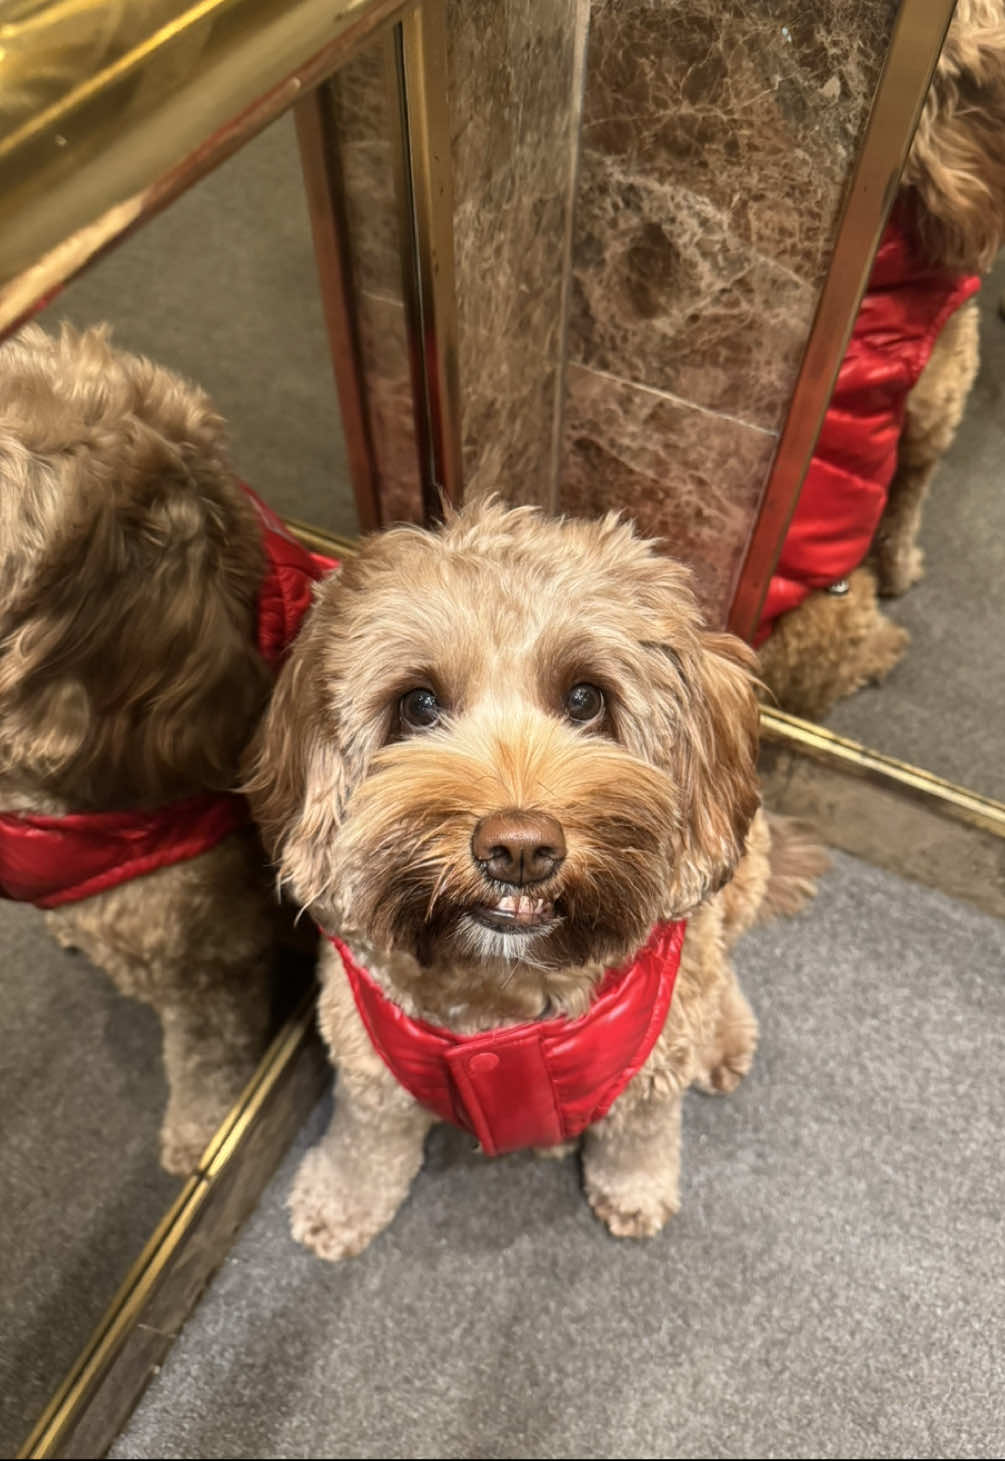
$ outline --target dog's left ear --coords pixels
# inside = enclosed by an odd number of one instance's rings
[[[291,653],[278,676],[270,704],[242,761],[245,791],[265,848],[301,908],[334,897],[334,849],[347,790],[347,767],[338,744],[337,728],[325,703],[323,653],[325,623],[317,598],[301,629]]]
[[[746,834],[761,801],[756,766],[758,742],[759,711],[755,690],[756,654],[732,634],[698,630],[689,647],[672,651],[674,684],[666,684],[668,738],[660,757],[675,780],[681,800],[681,829],[673,891],[674,913],[680,915],[727,883],[744,850]]]

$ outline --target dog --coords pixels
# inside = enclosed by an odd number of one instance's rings
[[[161,1160],[167,1171],[187,1174],[253,1071],[270,1033],[273,959],[286,928],[245,802],[233,794],[240,758],[269,699],[274,665],[323,568],[283,535],[280,526],[238,483],[228,459],[223,422],[201,390],[153,363],[114,348],[103,328],[51,337],[31,324],[0,349],[0,894],[37,903],[58,942],[85,953],[123,992],[152,1004],[161,1019],[169,1099],[161,1130]]]
[[[332,1127],[301,1164],[291,1198],[293,1235],[327,1260],[358,1254],[393,1219],[422,1163],[424,1136],[439,1116],[473,1131],[488,1155],[525,1146],[563,1152],[581,1136],[586,1195],[614,1235],[652,1236],[678,1207],[681,1098],[689,1084],[730,1092],[751,1066],[758,1027],[729,962],[729,947],[755,919],[801,906],[824,862],[797,828],[769,821],[759,807],[754,655],[738,638],[704,628],[687,571],[614,514],[598,521],[553,519],[490,499],[465,506],[434,531],[399,526],[371,538],[319,591],[246,759],[246,791],[282,884],[324,931],[319,1023],[339,1077]]]
[[[954,440],[979,366],[977,304],[965,300],[992,265],[1005,239],[1005,6],[1001,0],[958,0],[902,175],[893,226],[910,242],[912,256],[899,283],[902,288],[929,273],[943,275],[960,306],[931,318],[936,337],[926,364],[895,408],[898,437],[896,460],[874,478],[883,488],[872,531],[863,544],[848,543],[848,562],[837,575],[839,592],[804,574],[809,591],[794,608],[760,625],[761,675],[774,700],[786,710],[815,719],[824,717],[837,701],[869,683],[882,682],[907,649],[908,633],[882,613],[879,598],[900,596],[922,577],[923,561],[918,539],[924,501],[938,464]],[[876,425],[872,419],[860,429],[863,444]]]

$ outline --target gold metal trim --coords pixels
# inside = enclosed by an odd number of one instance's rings
[[[313,989],[274,1039],[251,1081],[207,1148],[196,1172],[190,1177],[129,1272],[87,1344],[18,1453],[18,1460],[57,1457],[62,1441],[84,1412],[132,1327],[198,1219],[214,1187],[239,1156],[265,1104],[314,1028],[316,995]]]
[[[737,583],[728,620],[729,629],[745,639],[752,638],[831,396],[841,363],[926,94],[955,5],[955,0],[903,0],[838,228],[830,267],[823,287],[788,412]]]
[[[347,538],[329,533],[319,527],[291,518],[284,518],[285,526],[310,549],[340,560],[345,557],[357,552],[357,540]]]
[[[1005,805],[936,776],[920,768],[868,748],[807,721],[778,710],[761,707],[761,741],[778,744],[862,779],[879,782],[908,794],[912,799],[928,803],[940,813],[1001,838],[1005,839]]]
[[[308,89],[326,79],[368,36],[400,14],[405,0],[292,0],[280,6],[272,0],[201,0],[125,52],[77,78],[55,105],[31,105],[32,87],[53,59],[42,45],[25,44],[14,68],[9,58],[0,71],[6,94],[16,88],[28,97],[21,118],[0,142],[0,333],[14,327],[36,304],[145,218],[158,211],[272,121]],[[62,9],[78,27],[112,9],[75,0]]]

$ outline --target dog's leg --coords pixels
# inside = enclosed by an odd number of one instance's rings
[[[723,987],[718,1016],[713,1037],[702,1053],[696,1083],[702,1090],[727,1094],[733,1091],[751,1068],[758,1041],[758,1023],[733,971],[727,965],[727,981]]]
[[[300,1165],[289,1201],[293,1237],[324,1259],[333,1261],[357,1255],[393,1220],[422,1164],[424,1139],[433,1119],[386,1071],[364,1072],[342,1069],[339,1074],[333,1119],[322,1141],[307,1154]]]
[[[169,1098],[161,1132],[161,1163],[170,1172],[189,1175],[208,1142],[253,1073],[267,1042],[271,1017],[271,968],[277,928],[276,913],[259,871],[259,855],[245,837],[231,837],[197,858],[166,867],[46,914],[48,928],[64,947],[75,947],[106,972],[121,993],[150,1005],[160,1019]]]
[[[584,1137],[583,1166],[585,1189],[593,1210],[615,1236],[640,1238],[655,1235],[679,1208],[681,1093],[677,1090],[637,1098],[626,1111],[616,1103],[608,1117],[589,1128]]]
[[[293,1237],[323,1258],[333,1261],[360,1253],[378,1233],[392,1221],[422,1163],[424,1139],[434,1119],[395,1079],[373,1047],[361,1020],[337,953],[327,945],[323,952],[319,972],[323,982],[318,1008],[319,1026],[339,1075],[332,1123],[320,1143],[305,1156],[299,1168],[289,1200]]]
[[[164,1064],[170,1095],[161,1128],[161,1164],[167,1171],[185,1176],[193,1171],[205,1147],[253,1074],[267,1042],[270,1020],[269,966],[263,962],[258,967],[221,971],[218,977],[187,989],[183,976],[175,980],[163,996],[155,990],[150,999],[162,1023]]]
[[[909,638],[907,631],[890,620],[879,610],[873,573],[862,566],[851,575],[848,593],[839,597],[823,591],[813,591],[803,603],[778,619],[770,636],[759,651],[763,681],[781,708],[809,719],[822,719],[837,701],[869,683],[880,683],[904,654]]]
[[[876,573],[879,592],[885,596],[900,596],[923,575],[923,554],[917,542],[925,496],[937,466],[954,439],[979,365],[978,318],[976,304],[970,303],[950,318],[935,344],[930,359],[910,395],[898,451],[898,466],[889,490],[887,503],[875,536],[870,562]]]

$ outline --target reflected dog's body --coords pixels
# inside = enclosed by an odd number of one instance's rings
[[[492,502],[467,507],[436,533],[400,528],[364,541],[360,553],[324,586],[282,673],[248,765],[252,806],[286,887],[323,928],[338,935],[398,1009],[449,1032],[468,1033],[585,1013],[606,969],[629,960],[661,921],[689,919],[670,1013],[645,1064],[582,1141],[589,1201],[615,1234],[655,1233],[677,1207],[680,1102],[689,1083],[729,1091],[750,1067],[758,1027],[730,966],[728,948],[755,918],[809,896],[820,855],[761,814],[755,767],[758,719],[750,650],[733,637],[705,630],[684,570],[614,517],[594,522],[548,520],[533,509],[506,510]],[[419,1167],[432,1114],[400,1085],[372,1044],[338,954],[326,950],[319,1021],[339,1073],[334,1123],[300,1170],[292,1200],[294,1234],[327,1259],[358,1253],[393,1217]]]
[[[223,424],[202,392],[156,365],[111,348],[103,331],[64,332],[57,341],[32,325],[0,347],[0,813],[64,815],[151,809],[236,784],[238,762],[267,698],[271,675],[255,644],[256,603],[264,568],[261,526],[227,461]],[[197,856],[54,908],[44,916],[60,943],[83,950],[126,993],[150,1002],[161,1016],[170,1097],[162,1131],[162,1161],[170,1171],[187,1172],[252,1071],[265,1041],[270,1018],[269,972],[280,923],[256,835],[246,826]]]
[[[777,621],[761,651],[763,680],[781,707],[815,719],[825,715],[835,702],[871,682],[882,681],[905,652],[909,634],[883,614],[877,598],[903,595],[922,575],[923,561],[918,539],[925,497],[938,465],[955,438],[978,367],[978,313],[972,301],[951,316],[936,341],[926,367],[908,397],[895,472],[869,555],[849,580],[849,591],[840,598],[819,589]],[[1001,0],[958,0],[901,180],[900,205],[921,257],[932,266],[957,275],[988,272],[1005,238],[1005,3]]]

